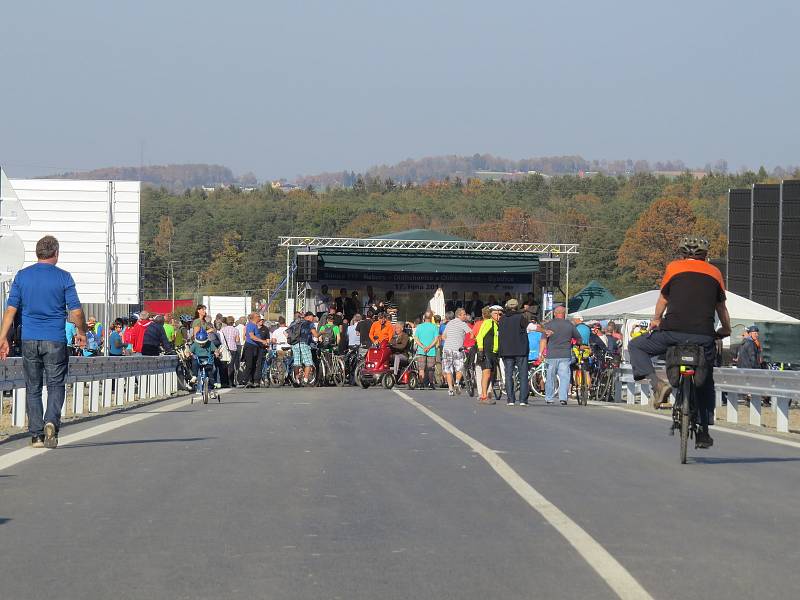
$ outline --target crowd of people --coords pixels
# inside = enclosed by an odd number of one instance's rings
[[[621,333],[613,322],[584,324],[579,314],[567,322],[565,307],[556,307],[553,319],[543,324],[537,319],[533,294],[529,294],[523,304],[506,293],[502,307],[492,295],[484,303],[477,291],[464,303],[455,291],[449,301],[438,293],[430,301],[427,309],[412,320],[400,320],[392,291],[380,299],[368,285],[362,302],[359,293],[342,288],[335,298],[324,284],[311,301],[310,311],[295,313],[290,323],[282,316],[270,323],[256,312],[234,324],[232,317],[210,319],[199,305],[188,337],[195,335],[200,327],[207,329],[215,347],[227,346],[231,357],[216,369],[215,382],[220,383],[217,373],[228,373],[224,385],[254,387],[261,385],[262,367],[269,351],[274,351],[276,359],[286,365],[285,373],[296,368],[298,383],[307,385],[314,381],[313,373],[319,371],[320,351],[330,351],[346,358],[346,384],[357,385],[356,368],[370,348],[385,344],[391,351],[391,367],[395,377],[413,360],[420,375],[422,389],[436,389],[437,385],[447,388],[449,396],[461,393],[465,368],[480,368],[480,402],[490,404],[496,402],[488,396],[488,384],[498,368],[508,374],[505,383],[508,404],[527,405],[528,370],[547,356],[547,367],[553,381],[558,373],[561,387],[547,389],[546,402],[567,404],[573,345],[584,346],[596,352],[620,353]]]

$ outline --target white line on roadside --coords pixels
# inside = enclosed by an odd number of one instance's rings
[[[627,570],[602,546],[583,529],[527,482],[491,449],[462,431],[408,395],[398,390],[394,390],[396,394],[427,416],[482,457],[509,486],[560,533],[575,549],[620,598],[627,600],[652,600],[651,596]]]
[[[59,436],[59,447],[73,445],[85,440],[141,421],[161,413],[165,413],[190,404],[191,397],[168,405],[151,409],[146,412],[137,413],[125,416],[121,418],[94,426],[75,433]],[[0,456],[0,471],[4,470],[30,459],[48,453],[50,449],[25,447]],[[219,391],[224,394],[228,389]],[[113,412],[107,416],[113,416]],[[150,408],[146,406],[142,408]]]
[[[731,427],[726,427],[718,425],[710,427],[715,431],[740,436],[767,442],[796,448],[800,448],[800,442],[793,441],[752,432],[738,430]],[[606,408],[621,410],[628,414],[632,414],[644,416],[668,421],[672,422],[672,417],[642,410],[633,410],[627,409],[622,405],[596,402],[592,401],[590,404]]]

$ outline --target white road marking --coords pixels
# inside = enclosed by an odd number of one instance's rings
[[[394,390],[396,394],[427,416],[452,435],[460,440],[483,458],[510,487],[560,533],[620,598],[627,600],[652,600],[652,596],[640,584],[614,557],[583,529],[527,482],[491,449],[462,431],[408,395],[398,390]]]
[[[709,427],[714,431],[731,434],[785,446],[796,448],[800,448],[800,442],[797,442],[767,435],[734,429],[732,426],[727,426],[713,425]],[[634,414],[664,420],[671,422],[673,417],[649,411],[625,409],[625,406],[606,403],[600,403],[591,401],[590,404],[607,408],[621,410],[629,414]]]
[[[87,439],[142,421],[158,414],[169,412],[187,405],[191,403],[191,396],[186,399],[164,406],[150,409],[146,404],[147,411],[128,415],[115,420],[100,424],[75,433],[59,436],[59,447],[74,445]],[[0,472],[20,463],[51,451],[50,449],[25,447],[0,456]],[[229,390],[225,389],[218,393],[224,393]]]

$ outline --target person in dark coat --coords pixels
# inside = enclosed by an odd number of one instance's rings
[[[737,368],[757,369],[762,368],[762,356],[761,347],[759,339],[759,329],[756,325],[752,325],[746,329],[746,335],[740,348],[737,357]]]
[[[526,313],[518,311],[518,301],[512,297],[505,303],[505,312],[498,325],[499,347],[498,355],[502,358],[505,372],[505,381],[508,405],[514,405],[516,401],[514,379],[514,367],[516,367],[519,380],[519,389],[520,395],[518,405],[527,407],[528,401],[528,366],[527,359],[529,351],[527,331],[527,327],[530,320]]]
[[[144,331],[142,341],[142,349],[141,354],[144,356],[158,356],[161,352],[162,347],[165,352],[170,352],[173,348],[168,338],[164,329],[164,321],[163,317],[159,317],[148,325]]]

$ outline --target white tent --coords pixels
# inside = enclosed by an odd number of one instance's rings
[[[652,290],[609,303],[581,311],[584,320],[625,319],[632,319],[649,320],[653,315],[659,294],[659,290]],[[791,323],[800,324],[799,320],[726,290],[726,304],[733,323],[743,323],[750,324],[756,322]]]
[[[660,290],[652,290],[619,300],[580,311],[584,321],[601,320],[623,321],[623,347],[627,348],[628,337],[635,324],[640,321],[649,321],[653,316],[657,300],[660,294]],[[749,325],[758,322],[785,323],[800,324],[799,320],[726,290],[726,305],[731,318],[733,333],[732,337],[724,340],[724,344],[727,348],[732,339],[735,345],[738,335]]]

